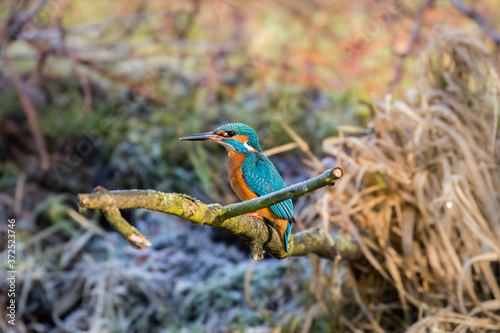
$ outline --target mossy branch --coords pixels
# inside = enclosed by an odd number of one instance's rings
[[[343,173],[340,168],[331,169],[316,177],[262,197],[226,206],[215,204],[208,205],[187,195],[175,193],[164,193],[153,190],[137,190],[109,191],[99,186],[93,193],[79,194],[79,204],[81,208],[99,209],[103,212],[110,223],[133,247],[140,249],[151,246],[151,242],[135,228],[126,222],[120,214],[120,209],[135,208],[142,208],[172,214],[190,221],[195,224],[202,224],[221,228],[231,233],[238,235],[249,244],[253,259],[262,259],[264,249],[276,258],[281,259],[291,256],[302,256],[313,253],[323,257],[333,259],[338,255],[352,259],[358,258],[361,254],[359,247],[349,237],[329,234],[319,228],[315,228],[301,232],[291,237],[288,253],[284,252],[277,232],[260,219],[242,214],[253,212],[285,200],[298,197],[328,185],[334,185],[337,180],[341,178]]]

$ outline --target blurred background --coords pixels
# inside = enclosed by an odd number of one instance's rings
[[[500,326],[500,246],[498,148],[498,79],[500,43],[500,11],[497,0],[459,1],[422,0],[280,1],[203,0],[183,1],[4,0],[0,2],[0,221],[2,274],[6,273],[7,219],[16,220],[17,310],[16,327],[7,324],[5,306],[1,307],[0,331],[25,332],[426,332],[495,332]],[[253,262],[246,245],[236,236],[212,228],[196,226],[172,216],[142,210],[126,211],[123,215],[152,241],[153,247],[138,252],[112,230],[98,211],[78,212],[76,194],[90,192],[99,184],[108,189],[152,189],[189,194],[203,201],[227,204],[238,201],[228,184],[225,151],[216,145],[179,142],[180,136],[207,131],[228,122],[244,122],[257,130],[262,145],[289,185],[311,177],[330,167],[341,166],[347,175],[334,188],[322,189],[295,201],[297,223],[294,232],[314,227],[350,235],[363,246],[363,258],[356,262],[321,260],[315,256]],[[0,303],[7,304],[8,282],[2,277]]]

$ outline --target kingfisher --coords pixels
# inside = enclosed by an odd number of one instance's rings
[[[286,187],[280,174],[272,162],[262,153],[257,134],[250,126],[240,123],[231,123],[219,127],[210,132],[190,135],[180,138],[180,140],[203,141],[214,141],[225,147],[228,153],[227,167],[230,184],[233,190],[240,199],[244,201],[266,195]],[[293,206],[291,198],[281,202],[246,215],[255,216],[270,222],[279,235],[285,252],[288,252],[288,244],[293,222],[295,222],[293,215]]]

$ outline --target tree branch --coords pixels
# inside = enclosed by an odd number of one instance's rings
[[[500,33],[494,30],[493,26],[484,18],[476,11],[467,5],[467,4],[460,0],[452,0],[451,2],[454,7],[464,15],[475,21],[497,45],[500,45]]]
[[[18,95],[25,114],[28,121],[28,124],[33,135],[35,145],[40,156],[41,164],[41,169],[46,172],[50,167],[50,159],[42,132],[41,133],[37,119],[37,112],[32,102],[25,91],[21,79],[15,69],[10,56],[7,55],[3,58],[12,82]]]
[[[419,38],[420,32],[422,26],[423,20],[423,15],[426,9],[435,4],[435,0],[426,0],[418,9],[414,17],[414,25],[412,29],[407,43],[404,50],[399,56],[395,67],[393,76],[391,80],[388,85],[387,93],[391,93],[394,88],[401,78],[403,73],[405,59],[407,58],[411,51],[412,47]]]
[[[18,36],[21,32],[26,24],[42,10],[47,4],[54,0],[40,0],[31,10],[24,13],[19,14],[17,18],[7,27],[8,34],[7,37],[10,41],[16,40]],[[10,14],[15,16],[15,13]]]
[[[120,214],[119,209],[136,208],[142,208],[172,214],[190,221],[194,224],[202,224],[221,228],[229,232],[240,236],[250,247],[252,256],[255,260],[262,259],[264,249],[276,258],[281,259],[291,256],[302,256],[313,253],[325,258],[333,259],[338,255],[352,259],[359,258],[361,254],[359,247],[349,237],[325,233],[323,229],[315,228],[304,231],[291,237],[289,252],[284,252],[278,234],[274,229],[258,218],[241,215],[261,209],[285,200],[298,197],[327,185],[334,185],[336,181],[342,177],[343,173],[340,168],[331,169],[316,177],[262,197],[226,206],[215,204],[208,205],[187,195],[175,193],[165,193],[153,190],[108,191],[100,186],[93,193],[78,194],[80,208],[98,209],[103,211],[110,224],[134,247],[140,249],[151,246],[151,242],[135,228],[126,222]]]

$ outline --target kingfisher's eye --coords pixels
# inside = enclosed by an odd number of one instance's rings
[[[225,133],[228,135],[226,136],[230,137],[234,136],[236,134],[235,131],[229,131]]]

